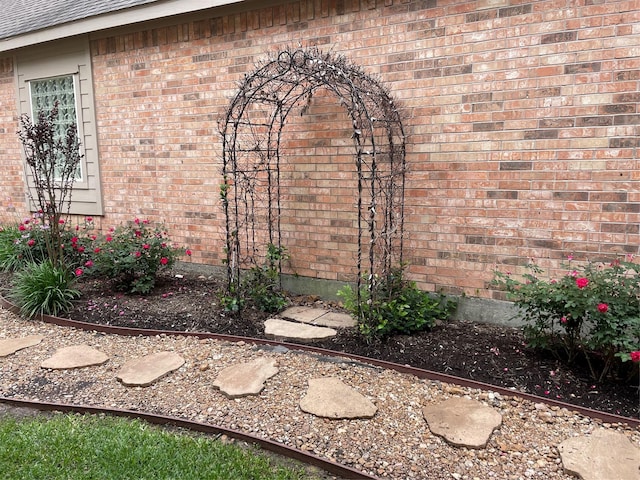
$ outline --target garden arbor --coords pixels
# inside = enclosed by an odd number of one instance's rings
[[[243,79],[220,125],[223,142],[223,184],[220,192],[226,220],[226,261],[228,286],[231,291],[240,286],[241,271],[254,267],[264,258],[267,244],[282,249],[281,221],[283,212],[283,187],[281,169],[287,159],[283,152],[284,132],[292,111],[304,115],[314,94],[323,90],[347,113],[355,167],[353,204],[357,212],[357,245],[356,264],[358,293],[364,281],[372,293],[377,278],[383,278],[402,263],[402,250],[405,161],[405,138],[399,112],[388,92],[379,82],[342,57],[324,53],[315,48],[305,49],[285,49],[259,65]]]

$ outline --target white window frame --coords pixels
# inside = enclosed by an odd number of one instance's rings
[[[31,117],[32,122],[37,122],[38,113],[33,103],[33,92],[32,88],[34,83],[57,79],[67,77],[71,77],[73,83],[74,109],[74,113],[75,117],[74,122],[77,129],[77,135],[80,140],[84,137],[84,133],[82,130],[82,123],[79,118],[78,114],[80,106],[78,100],[78,95],[79,91],[78,86],[78,74],[67,74],[63,75],[60,75],[38,79],[32,79],[28,81],[29,94]],[[80,187],[80,188],[86,184],[84,172],[86,171],[86,166],[84,160],[84,152],[82,142],[80,142],[80,153],[82,157],[79,163],[78,168],[79,171],[74,180],[74,187]],[[52,104],[49,108],[53,108]],[[58,176],[56,180],[60,179]]]

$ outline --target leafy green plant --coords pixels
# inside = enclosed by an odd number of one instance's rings
[[[57,266],[49,259],[39,263],[32,263],[16,273],[9,297],[20,307],[22,314],[28,317],[33,317],[39,314],[45,314],[57,316],[70,310],[73,305],[73,301],[80,296],[79,291],[73,288],[75,277],[65,267]]]
[[[89,258],[91,268],[83,269],[84,272],[99,276],[103,276],[111,279],[117,289],[131,293],[147,294],[154,288],[157,276],[161,271],[172,267],[177,257],[188,252],[170,244],[166,231],[157,227],[152,227],[148,220],[141,220],[136,218],[132,223],[114,229],[94,242],[92,252]]]
[[[417,288],[415,282],[409,281],[404,278],[403,268],[399,267],[390,271],[388,275],[373,282],[373,290],[366,287],[361,288],[359,299],[356,291],[348,284],[337,293],[344,301],[345,308],[357,319],[360,332],[367,337],[381,337],[397,333],[409,334],[433,327],[438,320],[447,320],[453,312],[457,306],[456,302],[442,295],[434,296]]]
[[[265,260],[263,266],[254,266],[247,273],[242,282],[242,289],[260,310],[270,313],[278,312],[287,305],[287,300],[285,295],[280,288],[280,273],[279,268],[281,261],[287,258],[286,248],[268,244]]]
[[[574,268],[568,264],[568,273],[559,279],[545,280],[541,279],[542,270],[534,264],[528,264],[528,271],[518,280],[508,273],[495,272],[494,284],[507,291],[509,297],[519,308],[521,317],[525,322],[524,332],[530,346],[549,350],[562,360],[572,364],[581,354],[585,356],[594,379],[601,379],[611,372],[617,361],[626,359],[640,344],[640,266],[629,257],[627,261],[615,261],[609,264],[588,262],[584,266]]]

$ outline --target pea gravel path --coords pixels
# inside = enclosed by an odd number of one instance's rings
[[[620,424],[607,424],[570,411],[496,393],[425,380],[367,365],[328,360],[317,355],[290,351],[282,353],[248,344],[178,336],[126,337],[85,331],[22,319],[0,308],[0,339],[38,334],[45,337],[40,344],[0,359],[0,395],[14,398],[144,411],[223,426],[274,440],[362,470],[377,477],[395,479],[569,479],[576,478],[564,472],[557,447],[564,440],[602,429],[623,433],[636,447],[640,447],[640,430]],[[422,415],[422,406],[459,396],[480,400],[503,414],[503,423],[492,435],[485,449],[458,448],[431,434]],[[327,420],[302,412],[298,404],[308,388],[308,379],[327,376],[338,377],[378,406],[377,414],[371,420]],[[273,358],[280,369],[279,373],[267,381],[264,390],[257,396],[229,399],[212,385],[217,375],[225,367],[263,357]],[[126,387],[115,378],[125,361],[159,351],[175,351],[187,361],[178,370],[148,387]],[[104,365],[72,370],[50,370],[39,367],[58,347],[86,344],[107,354],[110,358]]]

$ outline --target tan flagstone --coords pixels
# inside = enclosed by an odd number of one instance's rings
[[[493,431],[502,424],[502,415],[494,409],[474,400],[459,397],[455,397],[436,404],[431,404],[423,407],[423,415],[432,433],[442,437],[452,445],[473,448],[481,448],[485,447]]]
[[[640,449],[634,446],[628,438],[621,433],[602,430],[596,430],[589,436],[572,437],[562,442],[558,447],[564,469],[568,473],[578,476],[584,480],[602,480],[606,479],[625,480],[640,480]]]
[[[184,358],[173,352],[159,352],[135,359],[130,360],[123,365],[120,371],[117,375],[117,379],[127,386],[148,386],[181,367],[185,362]]]
[[[60,348],[55,351],[54,355],[42,362],[41,367],[51,369],[69,369],[80,368],[104,364],[109,358],[106,354],[87,345],[78,345]]]
[[[316,308],[301,306],[295,306],[289,308],[280,314],[284,317],[300,322],[318,326],[337,328],[342,328],[353,327],[357,325],[356,320],[348,314],[328,311]]]
[[[9,338],[0,340],[0,357],[4,357],[13,354],[18,351],[22,349],[37,345],[43,340],[44,336],[40,335],[31,335],[26,337],[18,338]]]
[[[267,380],[277,374],[279,370],[274,359],[264,358],[260,358],[249,362],[233,365],[222,370],[214,381],[213,386],[219,388],[228,398],[236,398],[260,393],[263,389]]]
[[[300,408],[304,411],[320,417],[324,417],[334,419],[350,419],[361,418],[368,419],[373,417],[377,411],[377,407],[369,400],[354,389],[343,383],[340,379],[333,377],[327,377],[323,378],[308,379],[308,390],[305,396],[300,401]]]
[[[302,323],[294,322],[278,319],[269,319],[265,321],[265,335],[269,338],[280,340],[296,340],[304,342],[309,342],[326,339],[336,335],[337,331],[331,328],[314,326]]]

